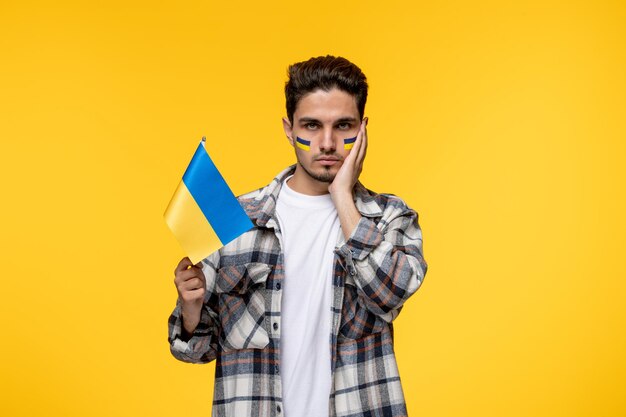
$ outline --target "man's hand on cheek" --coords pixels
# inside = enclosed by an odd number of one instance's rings
[[[352,190],[358,179],[362,170],[367,148],[367,132],[366,127],[368,119],[366,117],[361,123],[357,137],[352,149],[348,155],[344,160],[343,164],[337,173],[333,181],[329,186],[329,192],[331,196],[346,195],[352,195]]]

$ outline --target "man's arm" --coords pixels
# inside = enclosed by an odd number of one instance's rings
[[[421,286],[427,269],[422,252],[422,236],[417,213],[409,208],[398,198],[390,197],[379,229],[373,220],[363,217],[357,209],[352,197],[352,190],[362,170],[367,148],[367,118],[362,122],[353,148],[329,188],[334,203],[336,207],[346,242],[340,249],[345,261],[348,272],[353,279],[366,308],[386,321],[391,322],[397,315],[403,303]]]
[[[214,292],[217,260],[219,256],[217,252],[200,263],[194,266],[188,258],[182,259],[175,271],[176,278],[175,283],[178,293],[177,304],[168,321],[168,339],[172,355],[179,360],[192,363],[208,363],[216,358],[217,344],[217,299]]]
[[[380,230],[372,219],[362,217],[344,245],[339,249],[345,260],[347,270],[354,282],[366,308],[389,323],[397,316],[402,305],[421,285],[427,270],[427,265],[423,257],[422,246],[422,234],[419,226],[417,213],[409,208],[399,199],[390,196],[391,199],[380,223],[384,225]]]

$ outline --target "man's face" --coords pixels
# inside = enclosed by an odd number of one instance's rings
[[[328,183],[332,182],[349,151],[344,144],[345,139],[357,137],[361,121],[357,107],[355,98],[346,92],[334,88],[329,91],[319,89],[306,95],[298,102],[293,117],[293,126],[287,119],[283,119],[284,130],[295,149],[298,163],[306,175],[317,181]],[[310,142],[306,151],[306,144],[302,145],[303,141]],[[300,140],[301,146],[298,146],[298,137]]]

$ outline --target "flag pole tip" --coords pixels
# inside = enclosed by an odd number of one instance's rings
[[[204,135],[201,140],[203,141],[201,142],[206,142],[206,138]]]

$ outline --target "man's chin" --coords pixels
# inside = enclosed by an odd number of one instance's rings
[[[317,181],[327,183],[332,183],[337,173],[330,169],[324,168],[311,171],[307,169],[301,165],[306,173],[312,178]]]
[[[335,173],[327,172],[322,172],[318,173],[314,173],[316,174],[311,176],[318,181],[327,183],[331,183],[334,179],[336,174]]]

